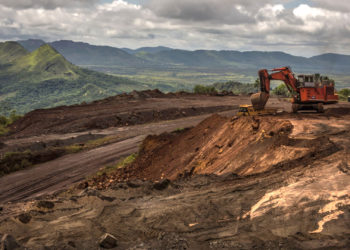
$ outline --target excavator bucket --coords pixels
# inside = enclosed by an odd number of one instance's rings
[[[268,94],[264,92],[260,92],[252,95],[251,96],[251,102],[253,106],[253,108],[257,110],[263,110],[269,98],[269,94]]]

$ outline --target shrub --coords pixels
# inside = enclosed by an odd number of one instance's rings
[[[130,155],[121,160],[116,164],[114,165],[110,165],[105,167],[98,172],[97,171],[97,176],[99,176],[110,173],[117,169],[123,168],[133,163],[135,160],[137,156],[137,153],[134,153]]]
[[[217,94],[217,92],[214,86],[210,86],[196,85],[194,88],[194,93],[199,94]]]
[[[16,114],[16,112],[17,111],[13,110],[8,117],[1,115],[0,118],[0,135],[3,135],[7,133],[8,131],[8,126],[20,118],[21,118],[21,116]]]
[[[276,87],[276,88],[272,90],[272,94],[286,97],[291,97],[291,95],[288,89],[285,84],[281,84]]]
[[[343,89],[338,92],[339,98],[341,100],[347,100],[348,98],[349,95],[350,97],[350,89],[348,88],[344,88],[346,89]]]

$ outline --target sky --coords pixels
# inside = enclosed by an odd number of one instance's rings
[[[147,46],[165,46],[181,49],[195,50],[200,49],[249,51],[253,50],[266,51],[283,51],[294,55],[305,56],[311,56],[330,52],[335,53],[350,54],[350,1],[339,0],[165,0],[0,0],[0,41],[13,40],[21,40],[30,38],[41,39],[47,41],[66,40],[81,41],[98,45],[108,45],[121,48],[137,48]]]

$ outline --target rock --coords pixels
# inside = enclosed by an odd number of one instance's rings
[[[101,238],[99,242],[100,247],[108,249],[115,248],[117,245],[117,239],[112,235],[108,233],[105,233]]]
[[[68,244],[70,247],[76,248],[76,244],[72,241],[69,241]]]
[[[82,190],[87,188],[89,185],[87,181],[83,181],[85,182],[81,182],[77,185],[77,189],[78,189]]]
[[[3,207],[0,207],[0,212],[3,211]]]
[[[170,183],[170,180],[166,179],[163,180],[159,182],[157,182],[153,184],[153,188],[157,190],[163,190],[167,188]]]
[[[128,187],[133,188],[137,188],[141,186],[140,183],[139,183],[136,181],[128,181],[127,184]]]
[[[38,202],[36,206],[39,208],[44,208],[51,209],[55,207],[53,206],[55,206],[53,202],[49,201],[42,200],[38,201]]]
[[[20,246],[16,241],[13,236],[6,234],[5,234],[1,237],[0,244],[0,250],[10,250],[19,248]]]
[[[29,223],[32,217],[31,216],[29,213],[24,213],[17,216],[17,218],[18,220],[24,224],[25,224]]]

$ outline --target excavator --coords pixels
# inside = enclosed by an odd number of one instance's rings
[[[338,103],[338,96],[335,92],[334,85],[334,81],[330,79],[326,76],[322,76],[318,74],[308,75],[298,75],[296,78],[290,67],[286,66],[287,67],[277,68],[271,70],[263,69],[258,71],[260,82],[260,92],[252,95],[251,98],[252,105],[241,105],[238,115],[255,115],[273,113],[273,110],[266,110],[265,107],[270,95],[270,84],[271,80],[278,80],[283,81],[292,96],[292,111],[295,113],[301,110],[315,110],[320,113],[324,112],[323,105]]]

